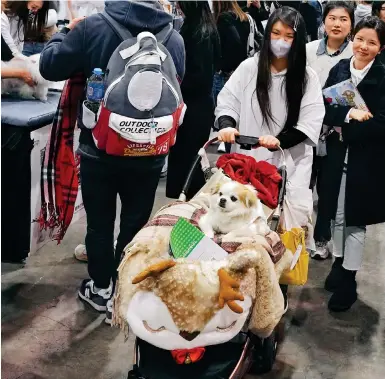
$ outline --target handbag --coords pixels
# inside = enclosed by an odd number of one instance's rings
[[[291,230],[285,231],[280,234],[281,239],[286,248],[290,250],[293,254],[293,259],[292,264],[289,270],[283,272],[280,279],[280,284],[287,285],[296,285],[298,286],[303,285],[307,282],[308,276],[309,255],[306,250],[305,233],[304,229],[300,228],[292,228]]]

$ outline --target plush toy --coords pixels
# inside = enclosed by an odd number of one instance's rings
[[[204,211],[206,201],[203,195],[188,203],[176,202],[161,209],[155,216],[137,235],[125,250],[125,256],[119,268],[119,278],[114,300],[113,324],[121,327],[128,334],[128,325],[135,335],[155,346],[170,351],[178,363],[188,363],[201,358],[206,346],[219,344],[229,341],[241,331],[246,329],[261,337],[268,337],[272,332],[284,313],[284,300],[279,284],[279,278],[284,270],[289,268],[293,257],[292,253],[283,247],[283,252],[278,258],[272,254],[272,241],[261,236],[250,238],[244,238],[231,235],[221,236],[217,241],[229,253],[225,259],[214,261],[195,261],[187,259],[174,259],[170,254],[170,236],[172,228],[181,216],[196,226]]]

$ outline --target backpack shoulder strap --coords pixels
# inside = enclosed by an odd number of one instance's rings
[[[254,56],[255,52],[255,38],[256,26],[254,21],[252,17],[247,13],[246,14],[249,21],[250,29],[248,41],[247,52],[248,57],[250,57]]]
[[[174,28],[172,23],[170,23],[158,33],[155,35],[157,39],[157,41],[165,45],[171,36],[173,32]]]
[[[102,17],[108,24],[118,37],[123,41],[130,38],[133,38],[133,35],[129,32],[130,31],[110,16],[107,12],[103,11],[104,12],[100,13]]]

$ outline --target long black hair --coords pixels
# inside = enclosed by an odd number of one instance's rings
[[[48,18],[48,13],[50,6],[50,1],[43,1],[42,8],[37,11],[35,15],[31,19],[28,7],[28,1],[7,1],[6,6],[5,13],[10,17],[18,17],[18,35],[20,40],[20,34],[21,24],[24,28],[24,37],[32,30],[36,31],[40,34],[42,34],[46,23]]]
[[[217,33],[216,24],[208,2],[209,1],[179,1],[178,4],[183,13],[185,17],[185,21],[186,25],[190,25],[201,34],[204,36],[210,36]]]
[[[299,12],[292,8],[284,6],[274,11],[267,23],[262,46],[259,57],[257,81],[256,86],[256,93],[264,122],[270,127],[271,121],[275,122],[272,114],[269,93],[272,78],[271,71],[272,60],[274,56],[270,48],[272,28],[274,24],[280,21],[285,24],[291,27],[296,31],[288,57],[288,63],[287,72],[285,76],[285,80],[287,115],[284,130],[295,126],[298,121],[301,101],[305,91],[307,83],[306,64],[306,30],[305,23]]]

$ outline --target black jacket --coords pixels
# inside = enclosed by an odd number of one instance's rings
[[[184,40],[186,53],[186,66],[185,75],[181,85],[181,89],[184,101],[191,98],[198,99],[205,101],[202,97],[212,96],[213,77],[218,65],[220,51],[219,38],[216,32],[204,33],[198,28],[196,24],[186,19],[180,31],[180,33]]]
[[[324,178],[321,189],[322,199],[331,219],[335,217],[345,156],[348,147],[348,156],[345,207],[345,218],[347,226],[361,226],[385,222],[385,93],[385,66],[378,57],[363,80],[358,84],[357,88],[370,111],[374,117],[362,123],[351,119],[349,123],[344,122],[350,107],[329,105],[325,100],[326,111],[324,124],[342,127],[342,142],[337,133],[333,132],[327,139],[327,156],[325,157]],[[331,86],[350,78],[350,59],[344,59],[331,69],[325,87]]]
[[[220,14],[217,21],[217,28],[219,33],[221,46],[221,54],[220,69],[225,73],[232,73],[247,57],[248,39],[250,31],[250,25],[248,21],[241,22],[233,12],[225,12]]]
[[[63,32],[57,33],[47,44],[41,54],[40,63],[40,72],[45,79],[53,81],[60,81],[68,79],[76,73],[84,73],[85,77],[90,77],[94,68],[106,69],[109,59],[114,51],[122,41],[107,23],[100,14],[94,14],[82,21],[71,30],[64,28]],[[172,21],[172,16],[163,11],[162,6],[156,1],[139,2],[135,1],[105,1],[105,10],[108,14],[124,26],[135,36],[144,30],[157,33]],[[184,75],[185,56],[184,43],[178,32],[174,31],[165,44],[174,61],[178,76],[182,79]],[[105,153],[96,148],[90,130],[82,129],[78,153],[93,158],[99,158],[104,157],[109,159],[114,158],[127,161],[127,158],[117,157],[106,157]],[[82,126],[80,116],[77,125]]]

